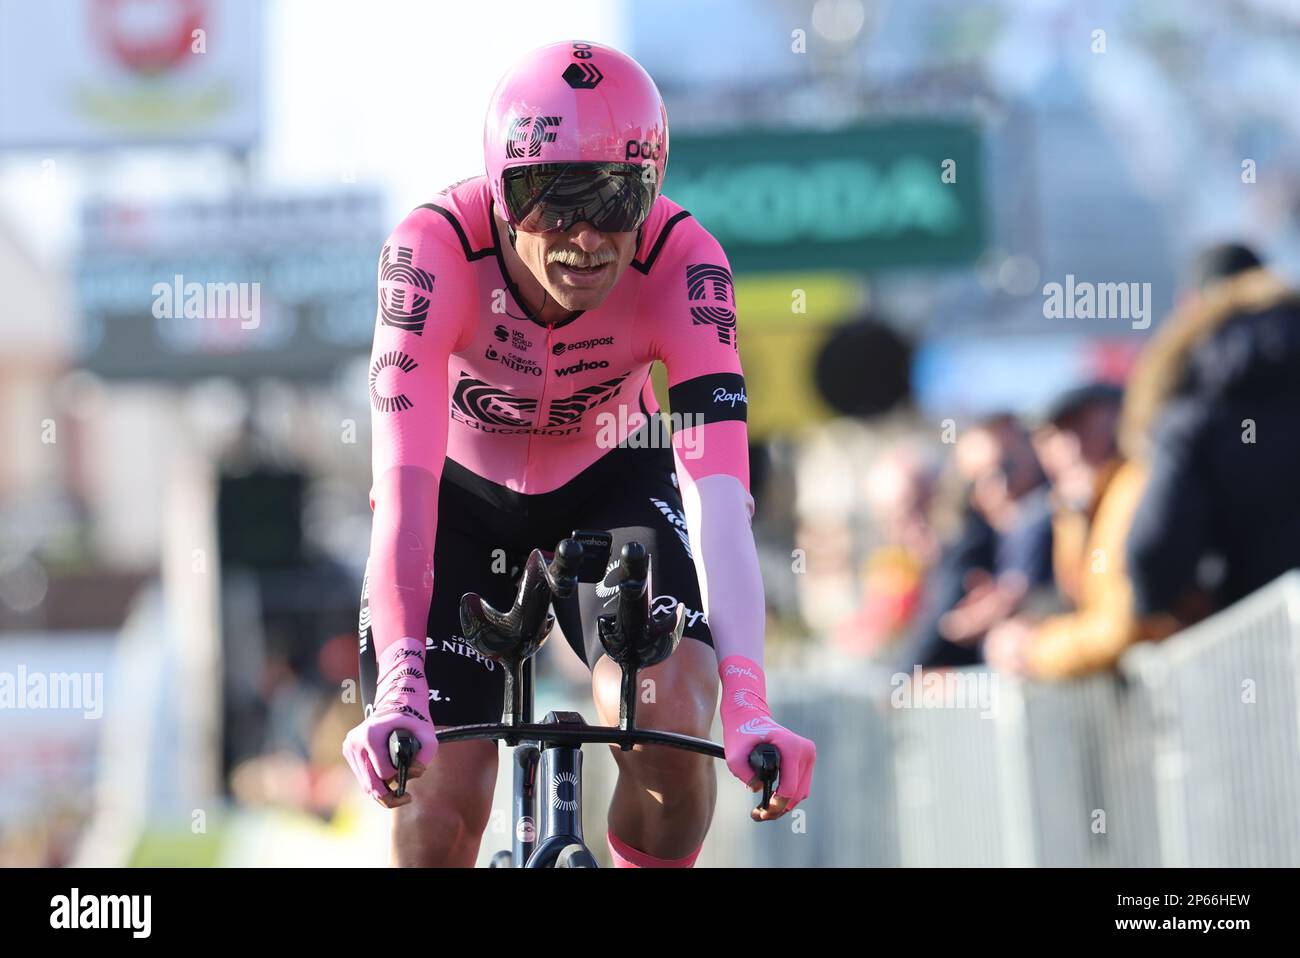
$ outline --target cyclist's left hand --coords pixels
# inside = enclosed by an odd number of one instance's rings
[[[765,676],[761,667],[743,656],[730,656],[719,665],[722,687],[721,714],[726,761],[730,771],[753,791],[761,790],[761,785],[749,763],[749,757],[754,748],[764,742],[773,744],[780,754],[780,768],[777,788],[768,809],[754,809],[751,816],[755,821],[774,820],[796,807],[810,792],[817,751],[813,742],[783,727],[773,719],[766,702]]]

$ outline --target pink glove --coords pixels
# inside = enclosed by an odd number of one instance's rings
[[[414,760],[426,766],[438,751],[435,729],[428,716],[429,689],[424,670],[425,639],[406,637],[391,644],[378,655],[379,676],[374,709],[364,721],[348,733],[343,744],[343,755],[366,793],[381,801],[390,794],[385,782],[395,777],[397,771],[390,760],[388,745],[390,733],[399,728],[409,730],[422,745]]]
[[[796,807],[810,792],[816,749],[813,742],[790,731],[773,720],[765,698],[766,684],[763,669],[745,656],[732,655],[721,661],[719,669],[722,685],[721,714],[726,762],[732,774],[748,785],[756,774],[749,764],[750,753],[759,743],[770,742],[780,753],[779,781],[775,794],[789,799],[788,810]]]

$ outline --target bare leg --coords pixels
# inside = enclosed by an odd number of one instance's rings
[[[716,776],[711,757],[659,746],[637,746],[631,751],[612,750],[620,771],[609,811],[609,828],[622,841],[647,854],[662,859],[682,859],[700,848],[710,824],[716,799]],[[640,673],[637,726],[708,738],[717,701],[717,659],[713,648],[693,639],[684,639],[668,660]],[[620,669],[603,655],[593,671],[593,696],[602,723],[616,726],[619,712]]]
[[[498,751],[496,742],[472,741],[449,744],[439,748],[434,760],[420,777],[408,782],[408,793],[413,796],[413,802],[394,810],[391,836],[391,864],[397,867],[472,867],[475,863],[483,833],[489,820],[497,774]]]

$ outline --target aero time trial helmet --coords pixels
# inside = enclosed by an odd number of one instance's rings
[[[529,53],[501,79],[491,99],[485,124],[484,147],[486,170],[495,207],[510,227],[534,233],[566,230],[582,220],[605,232],[637,230],[647,217],[662,184],[668,158],[668,125],[663,101],[652,79],[635,60],[608,46],[580,41],[550,44]]]

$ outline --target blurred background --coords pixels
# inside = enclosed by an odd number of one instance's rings
[[[736,278],[775,714],[820,747],[813,798],[779,825],[754,826],[724,770],[717,817],[701,865],[1298,865],[1300,854],[1300,454],[1300,106],[1300,5],[1293,0],[1216,0],[1202,3],[1041,0],[787,0],[442,4],[316,0],[0,0],[0,864],[348,865],[387,861],[387,814],[364,799],[340,758],[341,737],[362,717],[355,680],[358,596],[369,536],[369,423],[366,372],[375,308],[374,262],[388,229],[445,185],[482,172],[482,115],[495,80],[522,51],[563,38],[609,42],[638,58],[661,86],[673,127],[665,193],[698,217],[726,248]],[[591,710],[585,667],[554,639],[541,658],[538,707]],[[239,284],[226,319],[185,317],[186,283]],[[599,835],[613,761],[588,750],[588,835]],[[483,856],[509,844],[507,762]]]

